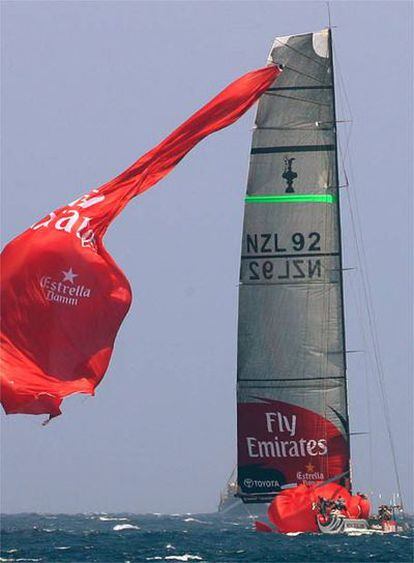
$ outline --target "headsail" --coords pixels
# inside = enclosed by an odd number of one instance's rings
[[[334,88],[330,30],[320,32],[276,38],[270,53],[271,60],[284,65],[284,72],[260,100],[253,137],[244,218],[239,297],[238,362],[238,479],[240,494],[245,501],[266,501],[284,486],[328,480],[338,476],[338,482],[349,486],[349,431],[348,427],[339,204]]]

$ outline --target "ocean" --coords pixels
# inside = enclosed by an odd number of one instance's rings
[[[413,532],[372,536],[354,535],[323,536],[314,534],[284,535],[254,532],[252,520],[223,517],[213,514],[157,515],[101,514],[70,515],[56,514],[23,514],[2,516],[2,531],[1,562],[149,562],[153,561],[216,562],[337,562],[341,561],[358,562],[411,562],[413,558]]]

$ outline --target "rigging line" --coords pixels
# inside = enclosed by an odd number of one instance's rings
[[[348,192],[351,221],[354,232],[358,258],[360,263],[362,284],[371,337],[380,390],[380,396],[382,401],[387,433],[389,441],[397,487],[401,500],[402,506],[402,492],[400,478],[397,463],[395,446],[391,429],[391,421],[389,405],[385,391],[385,379],[383,366],[380,352],[378,335],[372,297],[372,291],[369,278],[365,270],[362,266],[363,260],[367,263],[366,252],[365,252],[359,218],[358,209],[352,202],[351,189]],[[354,207],[356,208],[354,213]]]
[[[340,100],[345,103],[345,108],[344,115],[346,115],[346,111],[347,109],[350,119],[351,126],[349,127],[347,136],[345,140],[345,148],[342,155],[342,145],[341,148],[341,157],[342,171],[346,177],[345,163],[349,155],[350,143],[353,127],[353,117],[352,112],[346,90],[345,83],[341,69],[339,64],[338,59],[335,52],[335,57],[337,61],[337,68],[341,86],[340,90],[342,95]]]
[[[368,358],[368,354],[364,354],[363,359],[363,363],[364,367],[363,372],[363,376],[366,393],[367,414],[369,435],[368,445],[369,465],[369,482],[371,494],[375,487],[375,467],[373,461],[373,431],[371,401],[370,386],[369,384],[371,372],[371,367]],[[368,340],[366,335],[365,322],[362,315],[363,305],[362,307],[363,301],[361,294],[357,291],[355,279],[351,279],[350,282],[351,291],[355,301],[355,308],[362,336],[362,341],[364,349],[369,350]]]
[[[353,124],[351,124],[350,128],[349,128],[345,142],[345,147],[344,151],[342,148],[342,144],[340,145],[341,151],[342,168],[343,168],[344,175],[346,175],[345,164],[346,161],[348,157],[350,148],[350,139],[351,141],[352,130]]]
[[[329,1],[327,2],[326,3],[328,14],[328,27],[331,28],[331,18],[330,5]]]
[[[320,130],[327,131],[332,131],[332,127],[315,127],[313,122],[313,124],[309,124],[309,125],[313,125],[313,127],[308,126],[306,127],[297,126],[293,127],[277,127],[267,126],[253,127],[252,130],[254,131],[258,130],[258,131],[262,130],[289,131],[304,131],[309,132],[322,131]]]
[[[274,39],[283,47],[286,47],[290,49],[301,56],[310,60],[316,64],[324,68],[325,68],[326,64],[324,64],[310,56],[303,53],[297,49],[288,44],[283,42],[278,38]]]
[[[319,130],[328,131],[332,131],[334,127],[333,125],[333,121],[315,121],[311,122],[304,122],[292,127],[284,126],[279,127],[273,126],[259,126],[255,125],[249,129],[250,131],[271,130],[280,130],[293,131],[297,130],[306,131],[321,131]],[[349,123],[353,123],[349,120],[336,120],[336,124]],[[331,126],[327,127],[320,126],[320,125],[331,124]],[[317,125],[315,128],[315,123]]]
[[[341,171],[343,175],[345,180],[345,185],[341,187],[349,187],[349,181],[348,176],[346,171],[345,162],[349,155],[350,143],[351,136],[352,130],[352,124],[346,137],[345,144],[345,149],[343,149],[341,141],[338,136],[338,144],[340,160],[341,167]]]
[[[266,92],[265,94],[269,96],[273,96],[287,99],[292,100],[308,103],[320,106],[324,106],[329,107],[330,105],[329,103],[319,102],[312,100],[305,99],[293,96],[290,96],[278,93],[272,92]]]
[[[353,114],[351,109],[350,104],[346,90],[345,81],[339,64],[337,64],[341,92],[341,104],[343,108],[343,115],[349,122],[353,123]]]
[[[379,340],[374,307],[373,306],[372,291],[369,277],[362,265],[364,262],[368,264],[362,231],[356,195],[353,189],[347,190],[350,213],[358,259],[360,264],[362,286],[365,299],[365,304],[376,366],[376,370],[380,391],[380,395],[382,402],[387,433],[393,462],[393,467],[395,475],[397,488],[401,501],[401,505],[403,505],[401,483],[397,463],[395,446],[391,429],[391,422],[390,411],[387,397],[385,393],[385,378],[379,344]],[[342,83],[345,101],[348,108],[352,119],[352,113],[346,91],[345,85],[339,65],[337,65]],[[352,161],[350,151],[349,154],[349,162],[352,171]]]
[[[321,84],[325,84],[325,82],[309,74],[305,73],[287,65],[284,65],[284,69],[287,69],[297,73],[297,74],[301,75],[316,81],[317,82]]]
[[[334,52],[336,63],[336,67],[338,71],[341,84],[341,91],[343,95],[343,100],[348,111],[350,117],[353,121],[353,117],[351,105],[349,99],[345,85],[345,82],[344,77],[342,73],[341,66],[339,63],[339,59],[335,49],[334,47]]]

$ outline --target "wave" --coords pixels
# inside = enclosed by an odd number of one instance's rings
[[[114,531],[133,530],[140,530],[140,527],[134,525],[128,524],[117,524],[119,525],[115,525],[113,528]]]
[[[99,516],[99,520],[102,521],[128,521],[128,518],[124,517],[115,517],[103,516]]]
[[[202,558],[196,555],[186,554],[185,554],[181,556],[176,555],[172,556],[167,556],[163,559],[168,560],[172,560],[185,561],[195,560],[202,561]]]

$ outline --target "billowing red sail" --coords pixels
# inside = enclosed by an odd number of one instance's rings
[[[2,364],[1,377],[2,403],[6,413],[49,414],[54,417],[60,414],[60,405],[64,397],[77,392],[93,394],[95,388],[104,375],[109,363],[116,334],[131,304],[131,289],[127,279],[104,247],[102,238],[109,225],[130,199],[148,189],[168,174],[181,159],[204,137],[233,123],[246,111],[273,82],[281,71],[273,65],[247,74],[236,80],[165,139],[115,179],[51,213],[8,244],[2,254]]]
[[[310,486],[303,484],[297,486],[291,489],[286,489],[277,495],[269,507],[268,512],[269,520],[276,526],[277,530],[282,533],[301,532],[319,532],[317,518],[321,517],[316,508],[320,499],[333,500],[342,498],[346,506],[343,515],[349,518],[364,519],[369,516],[370,508],[370,504],[365,495],[351,495],[347,489],[335,483],[334,482],[323,484],[318,484]]]
[[[349,508],[348,506],[349,513],[352,518],[366,519],[370,516],[371,510],[371,504],[369,500],[366,495],[360,493],[356,493],[358,494],[353,495],[350,501]]]

